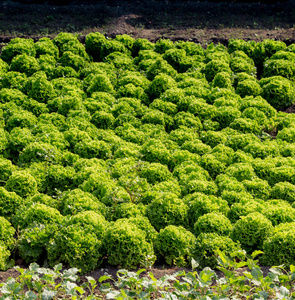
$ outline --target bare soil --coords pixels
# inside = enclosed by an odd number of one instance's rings
[[[98,31],[110,37],[120,34],[128,34],[136,38],[146,38],[153,41],[163,38],[168,38],[174,41],[179,40],[190,40],[205,45],[212,42],[227,44],[228,40],[234,38],[259,41],[266,39],[282,40],[288,44],[295,42],[295,0],[269,4],[263,3],[229,3],[225,2],[169,1],[140,0],[136,1],[103,0],[95,3],[80,1],[75,1],[65,6],[52,5],[48,3],[42,4],[29,4],[7,1],[0,2],[0,42],[5,43],[15,36],[37,38],[45,36],[54,37],[60,32],[65,31],[79,34],[82,39],[90,32]]]

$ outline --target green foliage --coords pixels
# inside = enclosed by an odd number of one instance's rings
[[[219,160],[212,154],[211,153],[209,154],[205,154],[201,157],[201,161],[200,163],[202,167],[206,170],[207,170],[211,177],[215,179],[217,175],[224,172],[226,168],[226,164]]]
[[[30,203],[37,203],[44,204],[53,208],[57,208],[59,200],[52,197],[46,194],[40,193],[38,193],[33,196],[29,198]]]
[[[251,180],[255,177],[255,173],[253,168],[251,165],[251,164],[240,163],[236,163],[231,165],[225,170],[225,174],[229,175],[228,176],[236,178],[240,182],[244,180]]]
[[[230,125],[229,127],[236,130],[246,134],[248,133],[259,134],[261,133],[262,129],[258,122],[249,118],[236,118]]]
[[[133,49],[134,44],[136,40],[130,36],[126,34],[122,34],[124,35],[118,35],[115,37],[115,41],[116,40],[120,42],[130,51]]]
[[[100,265],[104,252],[101,247],[102,242],[97,237],[94,232],[91,232],[85,228],[81,228],[80,224],[72,224],[74,225],[63,226],[57,231],[54,234],[47,246],[48,260],[50,265],[53,266],[58,263],[62,262],[67,264],[71,267],[76,267],[80,268],[82,273],[84,273],[92,271]]]
[[[3,217],[0,217],[0,243],[5,245],[8,250],[12,250],[14,248],[16,241],[14,237],[15,231],[16,231],[15,228],[13,228],[11,224],[8,220]]]
[[[160,230],[155,241],[155,251],[161,255],[165,260],[168,265],[185,266],[191,262],[192,252],[194,248],[196,239],[194,235],[190,232],[181,226],[170,225]]]
[[[84,58],[70,51],[65,51],[62,55],[58,61],[63,67],[70,67],[74,69],[74,70],[78,72],[79,71],[84,67],[87,62],[86,61]]]
[[[9,88],[14,89],[23,90],[24,87],[26,82],[27,78],[26,74],[18,72],[12,71],[8,71],[3,74],[1,79],[0,80],[2,89],[3,88]]]
[[[294,62],[292,61],[287,60],[283,59],[272,59],[271,57],[271,59],[264,62],[263,77],[281,76],[291,80],[293,79],[295,75],[295,71]]]
[[[262,88],[262,97],[266,99],[273,107],[277,109],[282,108],[289,106],[294,103],[295,100],[293,90],[294,89],[293,84],[291,81],[281,76],[272,76],[274,77],[265,78],[259,81]]]
[[[162,54],[164,54],[166,50],[168,50],[174,48],[174,45],[172,41],[168,39],[159,39],[155,44],[154,48],[155,52]]]
[[[202,156],[203,155],[207,153],[210,153],[212,149],[209,145],[204,144],[202,141],[198,140],[190,140],[186,141],[182,144],[181,149],[191,151],[189,152],[194,153]]]
[[[55,46],[52,40],[46,37],[44,37],[40,39],[34,44],[36,51],[36,57],[41,57],[39,56],[47,54],[49,55],[55,57],[53,58],[58,58],[59,54],[59,51],[57,46]]]
[[[102,239],[109,224],[108,223],[102,214],[96,212],[91,210],[79,212],[76,214],[71,216],[67,221],[67,225],[77,224],[79,225],[86,230],[89,230],[90,232],[94,231],[98,239]]]
[[[50,223],[54,224],[58,224],[62,222],[63,218],[63,217],[58,210],[52,207],[39,203],[33,203],[32,205],[23,207],[18,210],[13,220],[14,225],[20,228],[20,229],[24,229],[29,227],[35,223],[36,224],[41,224],[45,225]]]
[[[86,36],[85,45],[87,53],[93,57],[94,61],[99,61],[101,58],[100,53],[103,45],[106,41],[105,36],[98,32],[95,33],[91,33]]]
[[[162,164],[168,164],[170,160],[170,153],[168,149],[166,147],[161,141],[155,139],[151,139],[146,142],[143,145],[141,149],[141,154],[143,155],[143,159],[146,161],[151,162],[158,162]]]
[[[245,180],[244,179],[243,184],[248,192],[255,198],[258,198],[266,200],[270,198],[269,197],[271,193],[271,188],[266,180],[264,180],[257,178],[255,178],[251,180]],[[282,199],[279,197],[271,197],[273,198]]]
[[[107,253],[108,257],[108,263],[115,266],[119,265],[125,268],[129,269],[136,268],[139,266],[149,266],[153,264],[155,260],[154,250],[152,244],[146,241],[145,237],[145,233],[135,225],[128,222],[124,220],[117,220],[106,232],[103,241],[103,247]]]
[[[190,60],[186,57],[186,51],[183,49],[169,49],[167,50],[166,50],[163,56],[163,60],[164,59],[176,70],[181,73],[186,72],[191,66]]]
[[[0,157],[0,185],[1,185],[8,180],[8,179],[12,174],[15,169],[15,167],[10,160],[3,158]]]
[[[157,237],[158,233],[155,229],[151,224],[148,218],[141,215],[137,215],[124,220],[134,225],[140,229],[144,232],[146,236],[145,237],[146,241],[150,243],[154,243]]]
[[[228,106],[221,106],[216,112],[214,119],[215,120],[220,124],[221,128],[225,128],[227,127],[238,118],[241,116],[241,113],[239,109],[234,107]]]
[[[142,178],[146,178],[149,183],[154,184],[158,182],[166,181],[172,179],[172,175],[169,170],[168,167],[159,163],[152,163],[148,165],[143,167],[140,172],[140,175]]]
[[[254,212],[243,217],[234,224],[231,237],[235,241],[239,241],[243,249],[245,249],[249,254],[256,250],[262,250],[262,245],[265,240],[271,235],[273,231],[273,227],[271,221],[266,218],[265,216],[258,212]]]
[[[23,128],[27,128],[32,129],[32,128],[35,124],[36,126],[37,120],[36,116],[32,113],[28,111],[24,110],[20,110],[12,113],[12,114],[8,119],[6,122],[6,128],[9,132],[10,131],[14,128],[18,127]]]
[[[194,128],[189,128],[185,126],[180,126],[180,127],[170,132],[169,139],[174,142],[178,144],[180,147],[185,141],[196,140],[199,136],[199,135]]]
[[[11,192],[14,192],[23,198],[31,196],[37,193],[37,182],[36,180],[29,172],[25,171],[14,171],[7,181],[5,187],[5,189]]]
[[[50,143],[34,142],[29,143],[25,140],[21,141],[28,143],[24,148],[19,157],[19,163],[22,165],[28,165],[33,162],[37,162],[56,163],[60,162],[61,158],[61,154],[60,150],[58,150],[56,146],[49,144]],[[17,140],[23,135],[20,135],[20,137],[12,135],[14,139],[13,142],[17,142],[19,143],[21,142]],[[30,136],[25,138],[30,138],[31,140]],[[24,146],[21,143],[20,146]],[[11,131],[11,132],[16,133],[18,132],[15,132]],[[27,132],[23,132],[21,134],[25,133]]]
[[[193,253],[194,257],[197,261],[201,267],[207,267],[214,268],[218,265],[218,261],[215,255],[215,251],[219,250],[224,252],[227,256],[234,252],[241,250],[240,244],[234,242],[230,237],[226,236],[221,236],[216,233],[202,233],[197,237],[195,247]]]
[[[219,144],[225,144],[226,140],[227,139],[225,134],[224,133],[219,131],[214,131],[210,130],[206,132],[203,131],[200,136],[200,139],[206,144],[213,148]]]
[[[220,60],[214,59],[216,60],[212,60],[208,63],[206,65],[203,70],[204,74],[205,74],[206,78],[209,82],[213,80],[217,73],[224,72],[231,73],[231,71],[230,67],[228,63],[222,60]]]
[[[283,230],[275,233],[264,241],[263,248],[263,252],[262,263],[265,265],[280,265],[284,264],[287,267],[294,264],[295,260],[295,255],[294,257],[295,249],[294,241],[295,235],[295,230],[289,230],[285,231]]]
[[[153,50],[154,48],[154,44],[146,39],[139,38],[135,40],[132,50],[132,54],[133,56],[137,56],[138,55],[140,51],[145,50]]]
[[[18,55],[13,58],[11,62],[11,71],[17,71],[23,73],[24,73],[28,76],[30,76],[32,75],[39,70],[40,67],[37,60],[33,57],[26,54],[21,54],[23,55]]]
[[[217,111],[216,107],[208,104],[202,99],[198,98],[197,99],[193,97],[188,97],[182,100],[189,100],[189,102],[190,103],[186,104],[188,112],[189,112],[193,114],[201,120],[201,121],[213,119],[216,115]],[[186,111],[186,106],[185,109]]]
[[[0,270],[5,271],[9,268],[9,258],[11,254],[9,250],[7,248],[5,244],[6,243],[1,242],[0,245]]]
[[[73,96],[61,96],[48,101],[48,105],[47,107],[49,108],[50,112],[56,112],[62,115],[66,116],[69,114],[70,110],[78,110],[82,109],[82,100],[79,98],[81,97]]]
[[[46,252],[46,246],[49,241],[51,236],[56,229],[56,225],[51,223],[46,225],[33,223],[33,224],[25,229],[21,230],[20,235],[18,239],[18,248],[21,256],[27,263],[31,262],[35,262],[44,259]]]
[[[95,196],[88,192],[84,191],[80,189],[74,189],[64,193],[60,200],[59,209],[63,216],[64,215],[73,215],[73,216],[83,212],[90,211],[91,211],[105,215],[106,211],[106,209],[105,205],[100,202]]]
[[[90,95],[91,95],[95,92],[104,92],[112,94],[114,91],[113,85],[112,85],[111,81],[107,75],[103,74],[91,74],[87,76],[84,82],[84,83],[86,86],[86,92]]]
[[[226,215],[229,209],[228,205],[226,201],[220,198],[216,197],[212,195],[210,196],[200,193],[196,193],[188,195],[184,198],[184,202],[188,207],[188,221],[190,228],[193,228],[196,221],[202,216],[209,213],[218,212],[222,213]]]
[[[74,152],[79,155],[83,158],[89,158],[87,159],[96,158],[107,159],[111,157],[112,153],[110,146],[105,142],[104,141],[92,140],[84,140],[77,143],[74,148]]]
[[[243,72],[252,75],[256,75],[256,68],[254,65],[254,61],[244,52],[240,50],[237,50],[232,53],[232,57],[230,61],[230,66],[234,73],[241,73]]]
[[[295,200],[295,185],[288,182],[278,182],[272,187],[271,192],[271,198],[276,199],[280,199],[285,200],[292,204]]]
[[[112,128],[115,121],[115,119],[113,115],[107,112],[103,111],[96,111],[93,115],[91,121],[97,128],[106,129],[110,129]]]
[[[295,141],[295,128],[291,127],[291,128],[286,127],[279,131],[276,138],[279,140],[285,141],[289,143],[294,143]]]
[[[265,159],[268,157],[274,157],[280,154],[279,149],[279,148],[277,144],[275,142],[271,141],[267,141],[263,142],[254,141],[245,146],[244,151],[247,153],[251,154],[254,158],[258,158]],[[257,175],[260,177],[258,173]]]
[[[252,96],[258,96],[262,93],[262,89],[259,84],[255,80],[249,79],[244,79],[246,80],[239,81],[236,88],[236,93],[240,95],[241,97]]]
[[[273,186],[277,183],[282,182],[289,182],[293,180],[295,173],[294,168],[290,166],[284,165],[282,166],[276,167],[270,170],[269,174],[268,181],[271,186]]]
[[[254,212],[262,212],[264,208],[264,203],[258,200],[259,199],[253,200],[255,199],[247,198],[243,197],[240,201],[232,204],[227,216],[231,221],[233,223],[237,222],[240,218]]]
[[[216,233],[221,236],[229,236],[232,230],[232,225],[229,219],[224,215],[219,213],[213,212],[202,215],[198,218],[194,225],[193,232],[196,237],[200,234],[203,233]]]
[[[149,88],[148,92],[152,100],[153,99],[160,97],[166,90],[176,87],[175,80],[170,76],[162,73],[156,76],[155,76]]]
[[[232,81],[231,74],[227,72],[220,72],[215,75],[213,80],[212,83],[213,87],[226,88],[231,88],[232,86]]]
[[[12,59],[18,55],[24,54],[29,55],[33,57],[35,57],[36,53],[33,40],[31,39],[18,38],[14,38],[4,47],[3,48],[1,52],[1,59],[7,62],[8,63],[10,63]]]
[[[115,205],[111,211],[112,212],[111,217],[112,220],[115,221],[118,219],[124,218],[128,218],[132,217],[135,218],[138,216],[143,216],[144,214],[144,207],[137,205],[131,202],[129,203],[122,203]]]
[[[223,190],[221,193],[221,198],[225,200],[226,200],[229,205],[233,205],[235,203],[241,202],[243,203],[248,201],[249,200],[253,200],[253,196],[250,193],[243,191],[238,192],[233,190]]]
[[[15,89],[9,88],[2,88],[0,92],[0,102],[3,103],[8,103],[12,101],[21,106],[25,101],[27,97],[20,91]]]
[[[171,225],[187,227],[188,223],[188,206],[180,199],[174,194],[170,193],[162,193],[147,206],[146,213],[151,223],[158,231],[166,226]]]
[[[239,192],[245,191],[245,188],[242,183],[238,181],[235,177],[232,177],[228,175],[224,174],[221,174],[217,176],[215,181],[218,186],[220,192],[224,191],[225,190]]]
[[[7,218],[9,220],[11,220],[11,218],[15,213],[21,204],[23,204],[24,200],[14,192],[10,192],[5,189],[6,188],[0,187],[0,204],[1,202],[0,209],[0,216]]]
[[[290,204],[288,202],[281,200],[271,200],[267,201],[265,206],[261,213],[272,222],[273,226],[280,225],[278,224],[289,222],[293,222],[295,219],[295,208],[292,208]]]
[[[83,45],[75,34],[61,33],[52,40],[43,37],[35,43],[31,40],[16,38],[3,47],[0,59],[0,169],[0,216],[13,221],[16,227],[35,206],[43,206],[50,211],[55,209],[64,215],[62,225],[53,217],[51,222],[30,220],[18,234],[17,252],[28,261],[48,262],[47,248],[51,248],[51,264],[61,261],[68,263],[71,258],[81,266],[91,252],[84,249],[84,231],[97,245],[97,257],[85,267],[90,271],[107,257],[106,249],[101,251],[101,242],[108,224],[103,217],[140,230],[143,238],[150,245],[156,241],[157,231],[169,225],[182,226],[192,232],[204,221],[221,234],[222,225],[214,221],[221,219],[226,223],[226,215],[234,224],[253,212],[264,214],[274,225],[294,221],[293,192],[295,159],[294,133],[295,121],[292,115],[276,111],[293,103],[294,77],[292,64],[295,60],[294,47],[278,41],[266,40],[262,42],[231,40],[228,48],[221,44],[209,44],[206,49],[192,42],[160,40],[155,43],[123,35],[110,39],[99,33],[88,34]],[[70,254],[66,257],[54,246],[54,239],[59,239]],[[156,258],[151,254],[150,258],[146,255],[137,265],[151,265]],[[218,260],[224,264],[238,264],[223,256]],[[60,233],[59,226],[70,227],[69,240],[66,231]],[[215,292],[208,289],[206,296],[213,298]],[[79,227],[80,237],[72,233]],[[248,266],[256,269],[253,259]],[[193,298],[200,298],[196,288]],[[175,290],[175,296],[181,298],[180,291]],[[74,253],[75,244],[82,247]],[[196,231],[206,233],[207,227]],[[203,278],[200,272],[195,282]],[[220,293],[225,297],[225,287]],[[249,285],[252,279],[247,276]],[[185,289],[190,289],[186,282]]]

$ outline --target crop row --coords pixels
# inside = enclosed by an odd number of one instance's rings
[[[15,38],[3,48],[0,57],[0,238],[1,269],[6,269],[13,251],[27,262],[47,262],[52,266],[61,262],[81,269],[85,272],[93,270],[105,260],[111,264],[129,268],[152,265],[156,260],[170,264],[187,265],[193,257],[203,266],[215,267],[217,262],[214,252],[217,247],[226,253],[243,249],[249,253],[263,249],[262,264],[273,265],[295,263],[295,158],[295,115],[277,111],[294,103],[295,46],[278,41],[267,40],[258,43],[232,39],[227,46],[209,44],[205,50],[200,45],[190,42],[160,40],[155,43],[122,35],[109,40],[99,33],[88,34],[84,45],[73,34],[61,33],[52,40],[43,38],[36,42],[28,39]]]

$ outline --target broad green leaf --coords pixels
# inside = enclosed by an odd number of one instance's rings
[[[263,274],[261,270],[257,268],[254,268],[251,272],[252,276],[257,280],[261,280],[263,278]]]
[[[27,291],[25,295],[25,299],[32,300],[37,299],[38,296],[32,291]]]
[[[85,291],[82,287],[77,286],[76,285],[75,290],[79,292],[80,295],[82,295],[86,292]]]
[[[192,257],[191,261],[191,265],[193,270],[195,270],[199,267],[199,263],[194,259]]]
[[[91,285],[97,284],[96,283],[96,282],[94,278],[90,276],[86,276],[86,278]]]
[[[99,284],[100,283],[107,280],[112,279],[112,277],[107,275],[105,275],[101,276],[98,280]]]
[[[286,287],[282,286],[281,285],[280,290],[281,294],[284,296],[288,296],[289,295],[289,291]]]
[[[264,253],[262,252],[264,251],[258,250],[254,251],[251,255],[251,256],[253,259],[257,256]]]
[[[57,292],[55,291],[50,290],[46,288],[43,292],[42,295],[42,300],[49,300],[54,298]]]
[[[55,272],[57,272],[61,270],[62,268],[62,264],[60,263],[56,265],[55,265],[53,269],[54,269]]]

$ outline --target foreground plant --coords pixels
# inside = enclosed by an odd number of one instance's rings
[[[271,267],[268,273],[265,277],[255,258],[263,252],[255,251],[250,257],[246,257],[246,251],[239,251],[227,257],[223,252],[217,251],[218,268],[224,275],[218,276],[216,272],[207,266],[201,271],[196,271],[189,272],[181,271],[171,275],[166,275],[159,279],[155,278],[152,272],[143,275],[147,270],[141,269],[136,272],[125,270],[117,271],[117,281],[107,274],[100,277],[97,281],[92,276],[85,276],[86,280],[83,284],[78,275],[79,270],[75,268],[63,270],[61,264],[56,265],[53,269],[42,268],[33,262],[27,270],[19,267],[15,267],[21,274],[16,278],[9,277],[6,282],[0,284],[1,300],[7,299],[40,299],[45,300],[66,298],[75,300],[84,299],[116,299],[120,300],[127,299],[200,299],[208,300],[229,299],[295,299],[295,266],[291,265],[288,271],[282,266]],[[193,268],[198,268],[198,263],[192,259]]]

